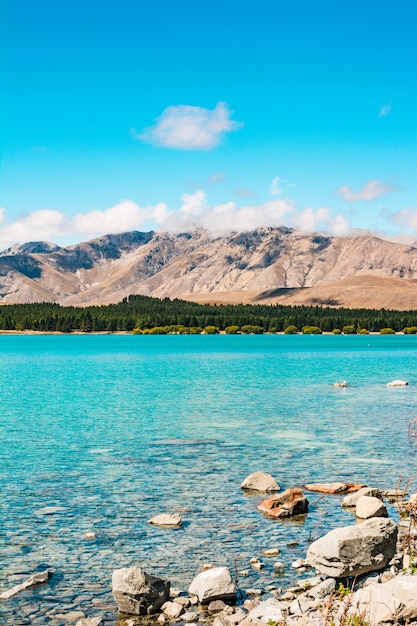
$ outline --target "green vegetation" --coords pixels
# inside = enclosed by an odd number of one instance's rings
[[[343,334],[356,334],[357,330],[355,326],[356,325],[345,325],[343,328]]]
[[[380,334],[385,335],[391,334],[395,334],[395,331],[391,328],[383,328],[380,330]]]
[[[302,334],[322,334],[322,330],[319,327],[315,326],[307,325],[302,328]]]
[[[284,329],[284,334],[295,334],[299,332],[297,327],[294,325],[290,325]]]
[[[314,332],[330,332],[351,327],[357,332],[366,329],[371,332],[385,332],[387,328],[394,332],[404,331],[408,334],[417,334],[417,311],[396,311],[356,309],[337,309],[317,307],[270,305],[205,305],[178,300],[162,299],[133,295],[116,304],[106,306],[66,307],[48,303],[5,305],[0,306],[0,330],[29,330],[47,332],[112,332],[123,331],[150,334],[193,334],[202,332],[211,333],[228,330],[230,334],[236,333],[291,332],[306,331],[306,327],[315,328]]]

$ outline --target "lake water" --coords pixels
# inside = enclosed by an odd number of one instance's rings
[[[136,565],[171,581],[172,585],[186,590],[198,568],[207,561],[251,572],[238,578],[241,587],[287,586],[295,578],[290,562],[305,555],[309,542],[337,526],[354,523],[354,516],[340,507],[340,497],[309,493],[310,513],[293,521],[272,521],[255,510],[262,497],[244,495],[239,486],[247,474],[260,470],[271,472],[283,489],[310,482],[344,480],[393,489],[401,477],[415,488],[417,446],[409,437],[409,424],[417,415],[417,336],[409,336],[61,336],[4,335],[0,337],[0,394],[1,408],[0,477],[2,500],[0,551],[1,564],[0,585],[1,592],[47,566],[55,571],[50,583],[24,592],[1,605],[4,624],[62,624],[55,615],[81,608],[88,616],[103,615],[106,624],[114,624],[117,617],[111,593],[111,574],[115,568]],[[260,573],[250,569],[249,559],[272,547],[281,548],[279,559],[287,564],[284,574],[273,574],[274,559],[263,558],[266,566]],[[160,512],[181,513],[184,525],[178,530],[153,527],[146,520]],[[388,388],[385,383],[398,378],[409,380],[408,388]],[[334,388],[331,383],[347,379],[348,388]],[[85,532],[96,532],[96,539],[86,540]]]

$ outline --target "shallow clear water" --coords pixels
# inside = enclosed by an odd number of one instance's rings
[[[103,614],[110,625],[117,618],[110,592],[112,570],[136,564],[184,589],[204,561],[248,570],[251,556],[261,556],[264,549],[279,546],[284,563],[304,557],[309,542],[336,526],[355,522],[351,514],[340,507],[340,497],[309,494],[310,514],[294,521],[272,521],[255,510],[262,497],[245,495],[239,488],[244,477],[256,469],[271,472],[283,489],[309,482],[345,480],[393,489],[399,478],[415,481],[417,447],[408,437],[409,422],[417,415],[417,336],[347,336],[22,336],[0,336],[0,397],[1,405],[0,476],[2,506],[0,590],[4,590],[38,570],[53,568],[55,573],[49,584],[27,591],[2,604],[4,623],[59,624],[54,614],[80,608],[88,615]],[[266,568],[239,580],[242,588],[289,583],[294,575],[290,566],[279,579],[273,572],[273,559],[264,559]],[[180,512],[184,522],[180,530],[151,527],[146,520],[160,512]],[[387,388],[386,383],[399,377],[410,381],[407,388]],[[331,383],[347,379],[348,388],[334,388]],[[97,532],[97,539],[85,540],[86,531]],[[294,539],[300,543],[295,548],[286,545]],[[44,507],[61,507],[48,514]]]

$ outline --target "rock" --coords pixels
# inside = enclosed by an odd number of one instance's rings
[[[277,561],[279,562],[275,562],[273,568],[274,566],[274,570],[281,570],[285,569],[285,564],[283,562]]]
[[[297,581],[297,585],[300,589],[307,590],[318,585],[322,582],[322,577],[318,576],[310,578],[304,579],[302,579]]]
[[[368,572],[381,570],[388,564],[395,552],[398,529],[395,523],[391,519],[372,518],[356,526],[349,526],[333,530],[311,544],[307,552],[307,561],[320,572],[328,576],[338,578],[350,576],[356,576]]]
[[[199,620],[199,615],[196,613],[192,611],[190,611],[185,613],[184,613],[181,618],[183,622],[187,623],[191,623],[196,622]]]
[[[260,596],[264,594],[264,591],[260,588],[249,588],[251,589],[246,589],[246,595],[249,596]]]
[[[241,608],[238,608],[233,614],[229,616],[229,620],[233,625],[237,626],[242,620],[246,618],[247,614],[247,612]]]
[[[358,501],[361,496],[368,496],[378,498],[382,501],[382,493],[380,489],[367,487],[362,487],[361,489],[344,497],[341,503],[342,507],[355,507]]]
[[[89,531],[85,533],[84,537],[89,540],[95,539],[97,536],[97,534],[96,533],[92,531]]]
[[[363,519],[367,519],[375,517],[388,517],[388,513],[386,508],[383,502],[379,499],[375,497],[369,496],[364,495],[359,498],[356,507],[355,511],[355,515],[359,518]]]
[[[182,520],[180,514],[160,514],[151,518],[148,522],[153,525],[164,526],[170,526],[177,527],[181,526]]]
[[[388,622],[394,623],[405,622],[417,619],[417,577],[410,575],[400,575],[385,583],[369,585],[353,594],[352,601],[352,608],[358,612],[364,612],[367,623],[373,626]]]
[[[156,621],[160,624],[165,624],[167,622],[167,618],[162,612],[158,617]]]
[[[85,614],[81,611],[74,610],[67,613],[55,613],[54,618],[60,621],[69,622],[74,623],[76,619],[77,620],[80,621],[84,619],[85,619]]]
[[[245,490],[249,490],[265,492],[269,492],[280,491],[280,486],[276,482],[274,478],[270,474],[258,471],[248,476],[244,480],[241,485],[241,489]]]
[[[288,612],[287,606],[282,602],[276,599],[272,598],[265,601],[261,602],[249,612],[247,619],[254,620],[259,620],[262,624],[266,624],[270,621],[276,622],[278,624],[286,619]]]
[[[213,613],[217,613],[222,611],[228,607],[227,603],[226,605],[222,600],[214,600],[209,603],[209,604],[207,608],[209,612]]]
[[[76,624],[76,626],[99,626],[102,622],[102,618],[100,617],[96,617],[92,618],[81,618]]]
[[[331,494],[339,494],[357,491],[365,486],[351,483],[337,482],[333,482],[331,483],[324,483],[308,484],[304,485],[304,488],[310,491]]]
[[[161,609],[162,611],[168,618],[175,619],[181,615],[183,613],[184,609],[182,605],[174,601],[167,601],[162,605]]]
[[[304,559],[297,559],[291,563],[291,567],[297,570],[304,569],[304,570],[312,566]]]
[[[342,388],[344,388],[348,386],[348,385],[347,381],[343,381],[341,382],[337,382],[333,383],[333,387]]]
[[[394,387],[403,386],[407,386],[408,384],[408,382],[404,380],[398,379],[396,380],[394,380],[388,383],[387,384],[388,387]]]
[[[215,567],[202,572],[197,575],[192,582],[189,588],[189,594],[198,598],[200,604],[207,604],[213,600],[222,599],[226,601],[234,601],[236,598],[236,586],[232,579],[229,569],[226,567]]]
[[[302,490],[297,488],[292,488],[284,491],[281,495],[271,498],[263,500],[256,508],[272,517],[280,518],[303,514],[307,513],[308,509],[308,502]]]
[[[45,571],[34,574],[25,581],[19,584],[4,592],[0,595],[0,599],[6,600],[16,595],[22,591],[28,588],[47,581],[51,578],[52,574],[51,570],[45,570]]]
[[[140,568],[133,567],[117,569],[113,572],[112,579],[112,591],[119,611],[126,614],[141,615],[156,613],[169,598],[170,583],[147,573]]]
[[[316,599],[323,599],[329,595],[335,590],[336,586],[336,582],[334,578],[328,578],[323,581],[309,590],[309,595]]]
[[[188,608],[190,605],[190,600],[189,598],[184,596],[180,596],[175,598],[175,602],[179,604],[185,608]],[[171,597],[172,595],[172,589],[171,591]]]
[[[280,550],[277,548],[269,548],[271,549],[264,550],[263,554],[267,557],[277,556],[280,554]]]
[[[260,561],[259,558],[255,557],[254,557],[250,559],[250,563],[253,568],[259,570],[263,569],[265,566],[265,564]]]

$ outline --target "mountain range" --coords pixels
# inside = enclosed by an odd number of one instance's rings
[[[373,235],[338,237],[301,233],[286,227],[269,227],[219,236],[200,229],[177,234],[162,232],[132,232],[104,236],[79,244],[61,247],[49,242],[33,242],[14,246],[0,253],[0,303],[52,302],[77,306],[118,302],[130,294],[140,294],[158,297],[180,298],[198,302],[309,305],[360,308],[381,308],[402,310],[417,309],[417,247],[388,241]]]

